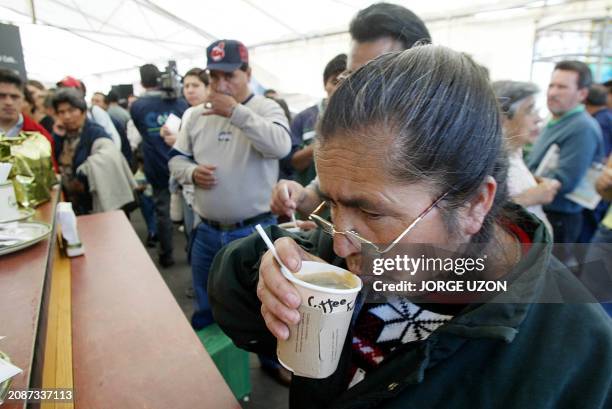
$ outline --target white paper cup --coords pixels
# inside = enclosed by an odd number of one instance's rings
[[[298,376],[321,379],[330,376],[336,370],[353,313],[356,298],[362,287],[362,282],[357,276],[344,269],[326,263],[303,261],[301,270],[296,275],[290,274],[288,278],[293,283],[301,297],[302,303],[299,309],[301,317],[299,324],[289,326],[290,334],[288,340],[278,340],[277,354],[281,364]],[[329,288],[304,281],[297,277],[308,278],[323,272],[328,273],[346,284],[351,288]]]
[[[286,222],[278,225],[278,227],[279,227],[289,232],[294,233],[298,233],[302,231],[302,229],[298,227],[297,228],[293,222]]]
[[[17,203],[14,188],[11,180],[0,184],[0,220],[12,220],[18,218],[20,215],[19,208]]]

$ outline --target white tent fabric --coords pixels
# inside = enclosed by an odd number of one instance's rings
[[[177,60],[179,71],[183,73],[191,67],[205,65],[205,47],[216,38],[233,38],[241,40],[249,47],[255,77],[263,86],[277,89],[286,95],[308,95],[305,100],[295,100],[298,106],[323,95],[322,72],[326,62],[338,53],[347,52],[349,47],[348,22],[360,10],[373,2],[365,0],[226,0],[222,1],[194,0],[108,0],[101,2],[74,0],[0,0],[0,21],[19,25],[29,79],[34,78],[51,85],[67,74],[83,79],[90,91],[107,91],[113,83],[138,83],[138,66],[148,62],[156,63],[162,70],[169,59]],[[611,0],[591,0],[587,1],[555,0],[524,1],[514,0],[438,0],[434,1],[393,1],[409,8],[425,20],[436,44],[442,44],[468,53],[490,70],[492,79],[529,80],[532,75],[531,64],[535,29],[540,25],[582,17],[604,17],[610,14]]]

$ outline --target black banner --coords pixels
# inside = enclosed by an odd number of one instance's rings
[[[0,24],[0,67],[10,69],[16,72],[24,81],[27,79],[24,59],[20,37],[19,28],[16,26],[4,24]]]

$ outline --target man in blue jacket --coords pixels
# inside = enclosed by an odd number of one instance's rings
[[[586,112],[583,104],[592,81],[591,72],[587,65],[578,61],[562,61],[555,66],[547,92],[547,105],[552,115],[552,119],[546,125],[534,146],[528,161],[529,168],[533,172],[537,169],[550,147],[554,144],[559,145],[559,158],[558,165],[552,173],[545,176],[559,180],[561,186],[553,202],[543,207],[554,230],[554,243],[576,243],[582,228],[582,206],[566,198],[565,195],[573,191],[584,177],[593,163],[603,159],[603,143],[600,129],[596,121]]]
[[[168,163],[171,146],[166,144],[160,134],[160,129],[165,123],[170,114],[174,114],[180,118],[189,106],[185,100],[180,98],[169,98],[166,93],[159,89],[160,73],[156,66],[147,63],[140,68],[141,82],[146,91],[131,107],[130,114],[134,123],[142,137],[142,151],[144,159],[144,172],[153,189],[153,195],[157,220],[158,236],[160,243],[159,262],[162,267],[168,267],[174,264],[172,240],[172,224],[169,213],[170,205],[170,192],[168,187],[169,175]]]

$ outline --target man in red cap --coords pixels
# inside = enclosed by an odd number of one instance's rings
[[[275,101],[252,93],[249,87],[251,75],[247,49],[241,42],[234,40],[218,40],[207,47],[208,67],[210,74],[210,93],[205,103],[192,108],[193,112],[188,121],[182,125],[178,138],[170,154],[169,168],[172,174],[181,185],[195,185],[194,212],[202,221],[192,232],[191,260],[197,308],[191,321],[196,330],[213,323],[206,287],[209,268],[215,255],[221,247],[229,242],[251,234],[256,224],[269,225],[276,222],[269,208],[270,195],[279,175],[279,160],[288,154],[292,145],[287,120],[282,109]]]

